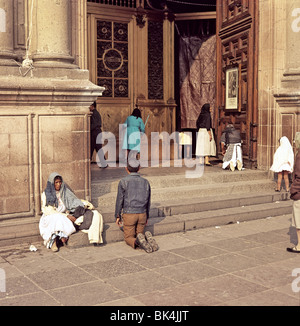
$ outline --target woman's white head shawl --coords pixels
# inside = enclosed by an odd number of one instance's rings
[[[280,138],[280,145],[277,149],[274,155],[273,164],[271,168],[269,169],[276,172],[281,168],[279,167],[285,164],[289,164],[293,170],[294,165],[294,154],[293,149],[287,137],[285,136],[284,136]]]
[[[55,172],[54,172],[52,173],[51,173],[48,179],[47,184],[45,191],[46,199],[46,205],[51,205],[57,207],[58,203],[56,195],[56,191],[54,185],[54,179],[58,176],[62,179],[62,183],[59,193],[60,191],[60,196],[67,210],[71,211],[69,212],[74,212],[75,208],[79,206],[84,206],[80,199],[79,200],[71,189],[63,180],[63,179],[59,173]]]

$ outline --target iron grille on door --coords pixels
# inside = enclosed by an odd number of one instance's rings
[[[163,99],[163,22],[149,21],[148,24],[148,99]]]
[[[87,2],[97,3],[102,4],[116,6],[132,8],[136,8],[137,6],[137,2],[139,5],[139,1],[135,0],[87,0]]]
[[[106,88],[102,97],[119,98],[128,97],[128,24],[107,21],[97,20],[97,84]]]

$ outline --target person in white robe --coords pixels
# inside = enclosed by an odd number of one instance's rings
[[[73,223],[77,220],[72,214],[78,206],[84,206],[81,200],[77,198],[70,188],[65,184],[62,178],[58,173],[55,172],[50,174],[46,187],[41,197],[41,203],[43,215],[42,216],[39,223],[39,229],[42,237],[47,248],[51,248],[54,252],[58,251],[57,240],[60,239],[62,243],[66,243],[70,235],[76,231]]]
[[[225,169],[229,166],[231,171],[235,171],[236,166],[240,172],[243,168],[242,145],[240,131],[235,128],[234,124],[230,121],[227,125],[223,133],[222,134],[220,139],[223,157],[223,161],[222,168]]]
[[[270,169],[273,172],[278,174],[277,181],[277,185],[275,189],[275,191],[280,192],[281,188],[282,178],[284,178],[285,185],[286,191],[289,191],[289,174],[293,172],[294,162],[294,154],[293,149],[288,138],[284,136],[279,139],[280,145],[275,152],[273,159],[273,163]]]

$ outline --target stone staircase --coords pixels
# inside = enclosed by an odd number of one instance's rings
[[[275,184],[266,171],[252,170],[235,171],[223,170],[218,166],[206,167],[204,173],[200,178],[186,178],[187,168],[182,167],[156,168],[142,168],[140,174],[149,180],[152,191],[150,216],[147,227],[154,235],[185,231],[212,226],[218,226],[233,223],[288,214],[292,213],[292,202],[289,198],[289,194],[282,190],[279,194],[274,191]],[[99,169],[96,165],[92,167],[92,197],[91,201],[102,215],[104,220],[104,230],[103,234],[104,244],[123,240],[123,234],[115,223],[114,212],[118,184],[120,179],[127,174],[124,168],[115,168]],[[0,246],[23,242],[41,241],[39,234],[37,218],[24,218],[0,221]],[[87,234],[79,232],[70,237],[68,246],[73,247],[88,245]]]
[[[274,191],[275,184],[266,171],[251,170],[235,171],[223,170],[218,167],[206,167],[203,176],[199,178],[185,178],[186,169],[182,168],[151,168],[141,169],[140,174],[149,180],[152,191],[150,216],[147,227],[154,235],[178,232],[245,221],[288,214],[292,213],[292,202],[289,198],[289,194],[282,190],[279,194]],[[102,215],[104,220],[104,229],[103,236],[105,243],[123,241],[123,234],[115,224],[114,211],[118,185],[120,178],[126,175],[126,171],[119,171],[119,178],[101,178],[102,171],[98,169],[92,172],[92,202]]]

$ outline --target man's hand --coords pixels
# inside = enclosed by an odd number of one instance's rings
[[[117,227],[118,225],[119,227],[120,220],[119,216],[116,220]]]

